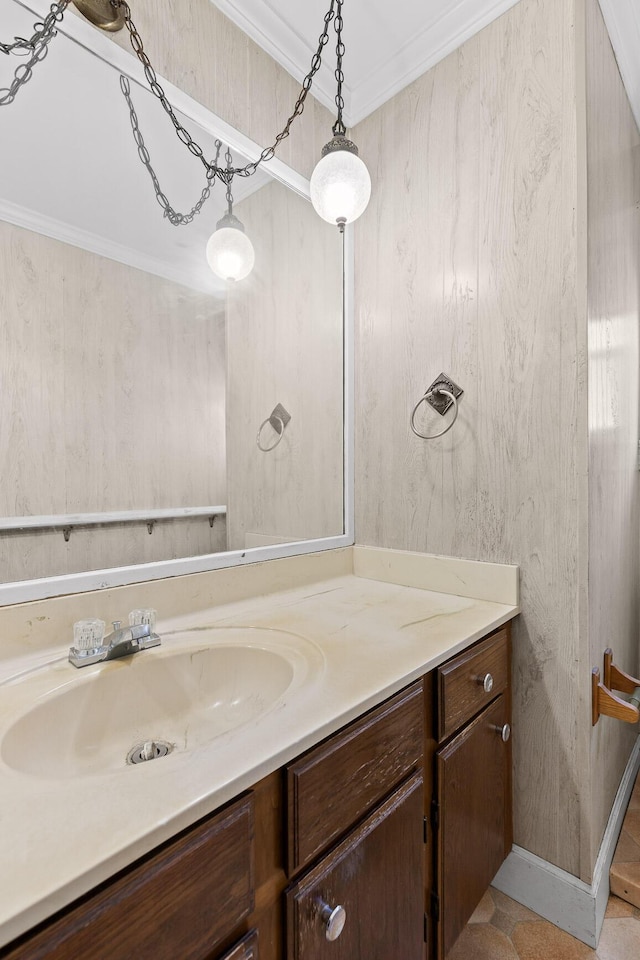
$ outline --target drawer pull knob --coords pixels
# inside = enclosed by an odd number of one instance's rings
[[[485,693],[491,693],[494,684],[494,680],[493,676],[489,672],[485,676],[477,678],[478,682],[483,688]]]
[[[499,725],[495,726],[495,730],[500,736],[503,742],[506,743],[508,742],[511,736],[511,726],[507,723],[503,725]]]
[[[335,941],[341,934],[346,921],[346,911],[343,906],[339,905],[334,908],[321,901],[320,904],[320,916],[325,926],[325,936],[328,941]]]

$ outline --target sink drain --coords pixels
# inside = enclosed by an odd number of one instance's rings
[[[173,745],[165,741],[159,740],[150,740],[137,745],[128,752],[127,759],[127,764],[137,764],[152,760],[168,755],[173,748]]]

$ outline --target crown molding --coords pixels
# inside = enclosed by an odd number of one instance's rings
[[[430,22],[383,63],[374,62],[368,75],[354,83],[345,82],[344,95],[345,102],[344,119],[348,127],[355,126],[406,86],[436,64],[473,35],[516,4],[519,0],[479,0],[460,0],[454,7]],[[307,72],[313,52],[308,39],[302,38],[266,0],[212,0],[216,7],[296,79],[301,81]],[[323,64],[314,81],[312,93],[323,105],[334,111],[335,83],[332,69]]]
[[[514,6],[520,0],[493,0],[479,5],[478,0],[462,0],[453,9],[427,24],[423,30],[416,34],[385,63],[376,65],[369,75],[361,80],[351,91],[350,110],[352,126],[359,123],[399,92],[434,66],[469,39]]]
[[[300,83],[308,72],[315,49],[304,39],[263,0],[254,0],[249,4],[244,0],[211,0],[220,11]],[[323,63],[314,80],[311,94],[322,104],[334,113],[335,107],[335,82],[333,70]],[[347,125],[351,125],[349,110],[350,91],[346,83],[344,90],[345,100],[344,118]],[[250,14],[245,11],[249,5],[251,9]]]
[[[640,131],[640,58],[638,54],[640,50],[640,7],[637,0],[599,0],[601,9],[618,64],[619,69],[637,125]]]
[[[175,267],[165,261],[83,229],[46,216],[33,210],[0,198],[0,220],[59,241],[160,277],[170,281],[221,299],[225,298],[226,292],[221,286],[218,290],[212,283],[203,283],[202,276],[196,271],[191,271]]]

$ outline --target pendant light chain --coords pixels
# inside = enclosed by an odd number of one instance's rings
[[[175,210],[162,190],[158,177],[152,165],[150,155],[145,143],[131,95],[130,81],[126,76],[120,75],[120,87],[129,109],[131,127],[140,161],[145,166],[153,185],[157,201],[162,208],[164,215],[173,226],[181,226],[190,224],[209,198],[213,184],[208,178],[198,201],[188,213],[183,214]],[[215,140],[216,154],[215,163],[218,162],[222,145],[221,140]]]
[[[334,25],[337,36],[336,54],[337,56],[337,66],[335,72],[335,78],[337,82],[337,91],[335,99],[337,110],[337,120],[333,127],[333,132],[334,136],[346,136],[346,128],[343,121],[344,100],[342,94],[342,89],[344,81],[344,73],[342,67],[343,59],[345,51],[345,46],[342,40],[343,20],[342,12],[343,0],[336,0],[337,4],[337,11]]]
[[[228,214],[230,217],[233,213],[233,202],[232,187],[233,175],[229,173],[232,169],[232,155],[228,146],[227,148],[225,158],[228,175],[226,194],[226,198],[228,206]]]
[[[126,27],[129,33],[132,47],[143,68],[147,82],[151,91],[160,101],[165,111],[172,121],[178,138],[186,145],[190,152],[202,162],[207,172],[207,177],[211,180],[217,177],[226,184],[235,176],[250,177],[255,173],[261,163],[272,159],[279,144],[289,136],[291,126],[295,119],[302,114],[307,96],[312,86],[313,80],[321,66],[323,50],[328,42],[330,24],[334,20],[336,6],[341,10],[343,0],[331,0],[330,7],[324,18],[324,28],[319,40],[317,49],[312,59],[310,71],[305,77],[293,112],[271,146],[263,149],[258,159],[243,167],[219,168],[216,162],[210,163],[204,155],[203,149],[180,122],[162,87],[158,81],[156,72],[144,48],[143,42],[131,16],[131,10],[127,0],[111,0],[113,6],[122,10]]]
[[[62,21],[65,11],[71,0],[59,0],[51,4],[50,10],[44,21],[34,23],[34,33],[29,40],[19,37],[15,37],[13,42],[9,43],[0,42],[0,53],[17,55],[25,51],[31,51],[31,56],[15,70],[13,80],[8,88],[0,88],[0,106],[6,106],[13,102],[20,88],[31,80],[33,68],[47,56],[49,42],[57,35],[56,24]]]
[[[341,41],[343,0],[331,0],[330,6],[324,18],[324,28],[311,62],[311,67],[304,79],[293,112],[271,146],[263,149],[258,159],[242,167],[220,168],[216,160],[211,162],[206,159],[202,148],[179,120],[158,79],[156,72],[144,48],[143,41],[132,19],[130,6],[127,0],[111,0],[112,6],[122,12],[133,50],[142,65],[147,82],[151,91],[159,100],[172,122],[178,137],[205,167],[208,181],[218,178],[226,184],[232,176],[248,177],[254,174],[261,163],[271,160],[281,142],[289,136],[292,124],[303,112],[307,96],[312,86],[314,78],[321,66],[324,48],[328,42],[330,25],[336,16],[336,6],[338,10],[336,28],[338,35],[338,68],[335,73],[339,85],[336,100],[338,108],[337,128],[344,129],[342,114],[344,103],[342,96],[342,58],[344,47]],[[0,88],[0,106],[12,103],[19,89],[32,78],[32,68],[47,56],[49,41],[56,35],[56,24],[62,21],[65,12],[71,0],[58,0],[51,4],[50,12],[42,23],[35,23],[33,36],[28,40],[17,36],[12,43],[0,43],[0,52],[7,54],[23,51],[32,51],[31,58],[17,68],[10,88]]]

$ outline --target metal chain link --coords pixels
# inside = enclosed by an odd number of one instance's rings
[[[22,64],[14,71],[14,78],[9,87],[0,89],[0,106],[8,105],[13,102],[20,88],[31,80],[34,66],[47,56],[49,42],[57,35],[56,24],[62,21],[65,11],[71,0],[59,0],[51,4],[50,11],[44,21],[35,23],[33,36],[28,40],[17,36],[12,43],[0,43],[0,52],[17,55],[19,51],[32,51],[30,59]]]
[[[183,214],[175,210],[162,190],[159,180],[151,163],[151,158],[143,137],[131,95],[129,78],[121,74],[120,79],[120,86],[129,108],[131,126],[139,157],[146,169],[152,181],[157,201],[162,208],[164,215],[172,225],[177,226],[187,225],[192,222],[195,216],[199,214],[203,206],[210,196],[214,178],[207,173],[207,183],[203,190],[199,200],[187,214]],[[217,165],[222,145],[220,140],[215,141],[217,151],[215,161]]]
[[[337,12],[334,25],[337,36],[336,55],[337,53],[337,66],[335,72],[335,78],[337,82],[337,91],[335,99],[337,110],[337,120],[333,127],[333,132],[334,136],[346,136],[346,128],[343,122],[344,98],[343,100],[342,89],[344,81],[344,73],[342,67],[343,59],[345,51],[345,46],[342,40],[343,20],[342,12],[343,0],[336,0],[337,4]]]
[[[203,149],[180,122],[162,87],[158,81],[156,73],[144,49],[143,42],[131,16],[131,10],[127,0],[110,0],[113,6],[122,10],[133,50],[142,65],[147,82],[151,91],[160,101],[166,113],[170,117],[178,137],[187,147],[191,153],[201,161],[207,170],[207,178],[219,177],[226,185],[234,176],[248,177],[254,174],[261,163],[272,159],[279,144],[289,136],[292,123],[303,112],[307,96],[311,88],[314,78],[322,63],[322,54],[329,38],[329,27],[335,16],[336,5],[341,8],[343,0],[331,0],[330,7],[324,18],[324,30],[320,36],[317,49],[312,59],[310,71],[304,79],[301,90],[293,111],[285,126],[276,137],[272,145],[263,149],[258,159],[243,167],[219,168],[216,162],[211,163],[205,158]]]
[[[232,186],[233,176],[229,175],[226,192],[226,199],[228,207],[228,214],[232,216],[233,208],[233,203]],[[228,146],[225,155],[226,167],[228,174],[232,169],[232,155],[229,147]]]

